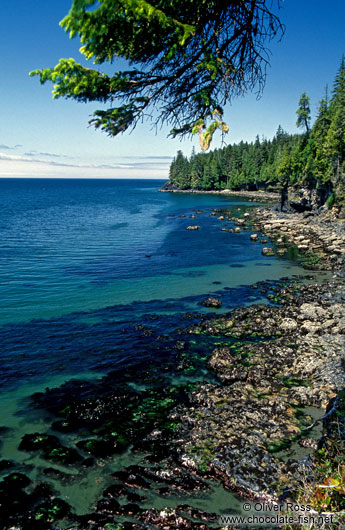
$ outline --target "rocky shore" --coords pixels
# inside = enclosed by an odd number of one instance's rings
[[[229,189],[225,189],[220,191],[214,190],[182,189],[176,187],[169,182],[168,182],[158,191],[163,192],[179,193],[208,194],[219,195],[235,197],[242,197],[249,201],[256,202],[274,202],[278,201],[280,197],[279,193],[260,190],[261,191],[250,191],[242,190],[234,191]]]
[[[306,468],[312,477],[315,458],[314,450],[323,447],[328,438],[344,436],[344,418],[335,405],[345,385],[345,283],[344,279],[345,245],[344,224],[327,211],[318,214],[287,214],[257,208],[248,213],[239,212],[239,218],[229,218],[226,212],[213,211],[220,221],[219,229],[231,231],[255,230],[257,237],[250,237],[249,245],[263,245],[275,254],[292,255],[308,269],[325,271],[324,280],[317,280],[307,272],[303,277],[253,284],[252,290],[267,298],[267,302],[239,308],[220,316],[185,315],[185,325],[172,336],[160,334],[148,325],[141,324],[136,327],[157,357],[148,363],[144,361],[135,368],[115,368],[99,382],[72,381],[60,387],[32,396],[33,407],[44,409],[53,419],[48,433],[28,433],[23,436],[19,450],[39,455],[43,468],[42,475],[66,485],[79,484],[81,468],[85,472],[107,464],[107,459],[131,451],[126,464],[112,471],[99,499],[90,513],[78,516],[49,484],[32,485],[24,469],[11,472],[14,462],[2,460],[0,465],[10,471],[0,485],[0,514],[5,530],[73,528],[89,530],[214,529],[230,530],[235,527],[223,523],[219,516],[228,512],[220,504],[219,487],[224,495],[233,493],[241,498],[280,501],[285,498],[296,499],[301,489]],[[161,351],[167,355],[164,366],[165,373],[158,376],[158,367],[162,365]],[[202,509],[197,501],[206,497],[214,500]],[[199,371],[203,378],[188,379]],[[327,412],[331,412],[325,421],[319,421]],[[72,466],[73,471],[63,471],[64,466]],[[216,300],[212,299],[212,307],[220,307]]]
[[[261,232],[261,237],[272,242],[272,254],[293,248],[306,268],[331,271],[328,280],[320,283],[290,285],[277,290],[272,298],[278,305],[274,307],[257,305],[236,310],[222,318],[191,328],[190,333],[200,333],[219,338],[230,337],[234,342],[230,345],[215,347],[209,361],[209,365],[221,382],[221,386],[205,384],[192,394],[192,406],[181,415],[189,439],[181,450],[180,463],[191,470],[201,470],[209,476],[218,476],[227,488],[250,498],[275,498],[287,491],[292,497],[300,487],[301,471],[308,461],[312,465],[312,449],[320,448],[324,441],[316,430],[315,416],[321,417],[345,385],[345,286],[344,282],[345,240],[344,224],[327,211],[320,214],[281,214],[268,209],[258,209],[251,218],[251,226]],[[240,222],[241,229],[245,228],[245,223]]]

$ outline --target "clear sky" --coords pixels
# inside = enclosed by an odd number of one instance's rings
[[[77,103],[60,99],[52,101],[50,84],[41,86],[38,78],[32,78],[27,74],[33,69],[55,65],[61,57],[72,57],[80,61],[78,41],[69,39],[58,23],[69,10],[72,0],[0,0],[0,177],[44,177],[78,177],[167,178],[170,161],[179,148],[189,155],[193,145],[199,150],[198,139],[181,141],[167,138],[170,129],[166,128],[155,134],[148,124],[138,126],[134,132],[114,138],[88,127],[88,120],[98,105]],[[253,93],[239,99],[226,109],[225,120],[231,128],[225,142],[253,141],[257,135],[273,138],[279,124],[290,133],[296,132],[296,111],[300,94],[305,91],[310,97],[314,117],[326,84],[331,86],[342,56],[345,52],[345,0],[282,0],[279,12],[273,0],[274,9],[287,29],[281,41],[271,43],[271,62],[264,94],[258,101]],[[221,144],[218,138],[211,147],[217,147]]]

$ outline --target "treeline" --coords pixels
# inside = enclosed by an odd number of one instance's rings
[[[208,153],[194,153],[188,158],[179,150],[171,165],[169,178],[172,185],[181,189],[219,190],[226,189],[240,190],[279,189],[288,184],[294,186],[306,186],[312,189],[322,188],[326,191],[325,196],[331,201],[344,202],[345,196],[344,188],[345,178],[345,60],[344,56],[334,82],[333,89],[329,97],[327,88],[324,98],[320,101],[316,120],[311,128],[310,123],[310,99],[305,93],[301,96],[297,113],[297,125],[303,129],[303,133],[290,135],[279,126],[273,140],[261,139],[257,136],[255,142],[250,143],[244,142],[214,150]]]

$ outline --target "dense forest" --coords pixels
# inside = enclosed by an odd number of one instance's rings
[[[260,139],[258,135],[253,143],[242,142],[205,153],[195,154],[194,149],[189,159],[180,150],[171,165],[169,178],[171,186],[182,189],[217,190],[227,189],[238,190],[242,189],[253,190],[261,189],[270,190],[278,190],[288,185],[297,187],[305,186],[311,189],[322,189],[324,197],[330,207],[335,202],[345,203],[345,57],[343,57],[330,96],[326,87],[324,98],[320,101],[316,120],[311,128],[310,101],[306,93],[302,93],[297,110],[297,125],[304,131],[300,134],[289,135],[280,125],[272,140]]]

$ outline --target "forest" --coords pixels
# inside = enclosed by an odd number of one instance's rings
[[[323,189],[325,200],[330,208],[334,203],[345,204],[345,57],[343,56],[330,93],[326,87],[324,96],[319,103],[316,119],[311,127],[310,100],[306,93],[302,94],[297,107],[297,126],[302,130],[301,134],[288,134],[280,125],[273,139],[260,139],[258,135],[253,143],[243,142],[210,151],[196,154],[194,150],[188,159],[180,150],[171,163],[169,177],[171,187],[180,189],[211,190],[279,190],[288,185],[296,188],[303,186],[312,189]]]

